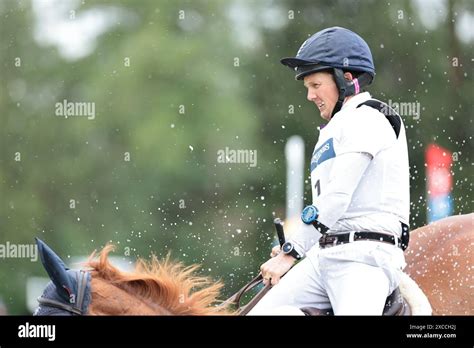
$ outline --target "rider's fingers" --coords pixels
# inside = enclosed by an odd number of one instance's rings
[[[273,276],[271,279],[271,283],[273,286],[277,284],[278,284],[278,283],[280,279],[280,277],[278,276]]]
[[[271,280],[271,276],[269,272],[262,269],[262,273],[263,281],[264,285],[267,285]]]

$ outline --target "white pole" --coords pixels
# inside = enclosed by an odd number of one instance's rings
[[[304,144],[303,139],[299,136],[293,136],[289,138],[285,147],[285,153],[287,165],[287,181],[286,204],[285,235],[288,241],[295,232],[302,231],[307,234],[312,236],[316,242],[322,235],[311,225],[304,224],[301,220],[300,215],[302,211],[304,202],[304,156]]]
[[[287,221],[300,215],[303,208],[304,169],[304,143],[302,137],[296,135],[289,138],[285,147],[285,154],[287,166],[286,214],[286,219]]]

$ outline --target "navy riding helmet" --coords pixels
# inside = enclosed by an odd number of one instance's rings
[[[296,57],[282,58],[281,63],[288,66],[296,71],[296,79],[301,80],[306,76],[319,71],[332,70],[339,92],[339,96],[338,101],[333,111],[333,115],[340,110],[345,97],[359,93],[361,87],[367,86],[372,82],[375,75],[375,69],[371,52],[369,47],[365,41],[357,34],[347,29],[340,27],[331,27],[318,32],[313,35],[302,44],[297,53]],[[343,77],[344,71],[362,72],[360,76],[352,81],[348,81]]]

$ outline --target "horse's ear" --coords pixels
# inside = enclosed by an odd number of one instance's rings
[[[39,253],[41,261],[49,276],[52,281],[56,287],[59,295],[69,302],[71,293],[73,292],[74,286],[73,280],[67,272],[69,268],[67,268],[65,264],[61,259],[48,245],[38,238],[35,238]]]

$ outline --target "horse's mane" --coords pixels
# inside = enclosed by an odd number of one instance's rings
[[[96,259],[94,251],[85,266],[91,269],[92,279],[99,279],[108,283],[145,302],[161,307],[167,313],[174,315],[195,315],[228,314],[225,308],[215,306],[216,300],[223,285],[219,282],[213,282],[210,278],[196,275],[199,265],[184,266],[181,262],[170,261],[170,254],[161,262],[154,255],[149,262],[139,259],[133,272],[122,272],[111,264],[108,259],[108,255],[113,249],[113,245],[106,245]]]

